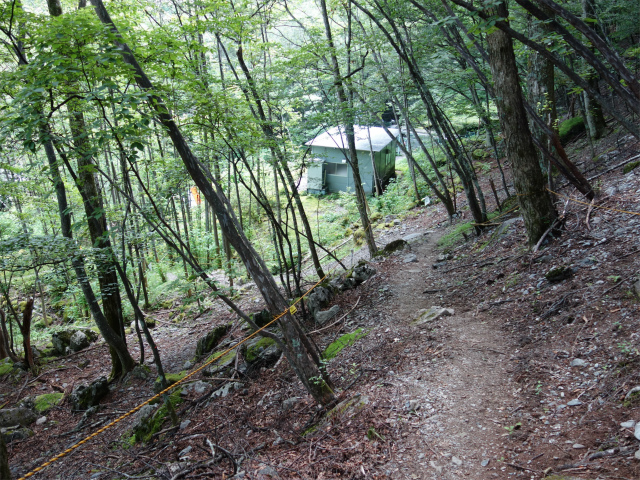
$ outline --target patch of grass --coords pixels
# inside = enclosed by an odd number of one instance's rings
[[[327,347],[323,353],[323,358],[326,360],[330,360],[336,357],[338,353],[348,346],[352,346],[357,340],[367,335],[368,332],[360,328],[353,332],[341,336],[335,341],[329,345]]]

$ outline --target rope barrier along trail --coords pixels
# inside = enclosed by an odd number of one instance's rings
[[[255,336],[261,331],[265,329],[290,312],[292,314],[298,310],[294,306],[304,298],[327,278],[327,274],[315,284],[293,303],[291,306],[275,317],[268,323],[251,334],[235,345],[229,348],[187,375],[183,378],[142,403],[86,437],[23,476],[17,480],[24,480],[34,475],[59,460],[68,455],[81,446],[100,434],[109,429],[138,411],[143,407],[164,395],[225,355]]]
[[[629,211],[613,208],[595,205],[595,204],[578,200],[574,198],[558,193],[547,188],[548,191],[553,194],[566,199],[573,202],[584,205],[593,207],[591,208],[602,209],[622,213],[633,215],[640,216],[640,212],[635,212]]]

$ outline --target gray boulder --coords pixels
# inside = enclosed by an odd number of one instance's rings
[[[76,352],[88,347],[90,344],[90,340],[84,332],[80,331],[76,331],[70,338],[69,346],[72,351]]]
[[[369,279],[371,277],[376,273],[376,269],[365,263],[366,264],[359,265],[354,268],[351,276],[355,281],[358,285]]]
[[[83,335],[90,342],[88,343],[94,342],[99,338],[98,334],[92,330],[88,329],[71,329],[52,333],[52,342],[55,352],[61,355],[67,354],[67,348],[72,351],[76,351],[86,347],[79,348],[78,350],[74,350],[71,344],[71,340],[75,335],[75,343],[78,344],[84,342]],[[76,335],[80,332],[82,335]]]
[[[31,424],[37,420],[39,416],[37,413],[30,409],[23,407],[17,407],[19,408],[0,409],[0,428],[5,428],[19,425],[25,427]]]
[[[332,297],[332,292],[327,288],[319,286],[307,297],[307,307],[311,313],[311,314],[315,316],[316,312],[320,311],[321,309],[327,307]]]
[[[16,429],[6,429],[4,428],[0,430],[0,435],[2,435],[3,439],[7,444],[17,440],[23,440],[30,437],[34,435],[34,432],[30,429],[25,427],[21,427]]]
[[[70,396],[71,405],[74,410],[85,410],[92,406],[98,405],[101,399],[105,397],[109,393],[107,377],[101,377],[88,385],[80,385],[73,390]]]
[[[323,325],[333,318],[339,313],[340,309],[339,305],[333,305],[329,310],[316,312],[314,318],[318,324]]]

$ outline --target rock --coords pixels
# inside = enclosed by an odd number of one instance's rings
[[[186,371],[182,371],[178,373],[166,373],[165,378],[167,385],[167,387],[172,385],[178,382],[183,379],[186,375]],[[162,380],[159,375],[154,381],[154,392],[157,393],[161,392],[163,389],[162,384]]]
[[[452,463],[457,466],[461,466],[463,462],[458,457],[454,456],[453,456],[451,460]]]
[[[576,444],[573,444],[572,448],[575,449],[582,449],[587,448],[583,445],[578,443],[574,443]]]
[[[213,392],[210,398],[213,399],[220,397],[222,398],[226,397],[231,393],[236,390],[243,388],[245,384],[238,382],[229,382],[219,389]]]
[[[75,388],[69,397],[73,410],[85,410],[92,406],[98,405],[101,399],[109,393],[107,377],[101,377],[87,385],[81,385]]]
[[[47,420],[47,417],[45,416],[43,416],[39,418],[35,421],[36,425],[40,425],[44,424]]]
[[[198,340],[195,354],[197,358],[201,357],[210,352],[218,345],[220,341],[227,333],[230,329],[232,324],[228,323],[229,324],[220,325],[216,327],[204,336]]]
[[[5,375],[11,373],[14,369],[14,365],[12,361],[8,357],[0,361],[0,376]]]
[[[203,371],[203,376],[224,376],[227,372],[231,374],[231,370],[235,364],[237,354],[237,350],[232,350],[221,357]],[[216,352],[211,355],[208,360],[217,356],[222,352]]]
[[[619,425],[623,428],[633,429],[635,426],[636,425],[636,421],[632,420],[628,420],[630,421],[623,422]]]
[[[88,340],[89,343],[94,342],[99,338],[99,334],[90,329],[74,329],[70,330],[67,330],[56,332],[52,334],[52,344],[54,349],[57,354],[62,355],[67,354],[67,348],[72,352],[78,351],[85,347],[77,348],[81,343],[85,343],[85,341],[82,337],[83,334]],[[79,349],[75,351],[71,344],[71,339],[75,336],[74,347]],[[82,335],[75,335],[81,333]]]
[[[436,259],[437,262],[442,262],[453,259],[453,255],[451,254],[440,254],[442,255],[438,255],[438,256]]]
[[[632,396],[636,395],[640,395],[640,386],[635,386],[629,390],[625,396],[625,400],[629,400]]]
[[[548,263],[554,259],[555,258],[551,255],[543,255],[535,259],[535,263]]]
[[[315,315],[315,313],[323,308],[327,307],[332,297],[332,292],[327,288],[321,286],[317,286],[314,290],[307,298],[306,303],[308,308],[312,315]]]
[[[263,309],[262,311],[251,314],[250,317],[253,321],[258,327],[262,327],[268,324],[273,318],[271,314],[268,309]],[[259,298],[256,302],[260,302]]]
[[[637,440],[640,440],[640,423],[637,423],[635,427],[634,436]]]
[[[244,351],[244,357],[247,363],[252,366],[258,366],[269,367],[275,364],[279,359],[282,353],[282,352],[273,339],[269,338],[263,337],[249,343]]]
[[[37,420],[39,416],[33,410],[19,406],[18,408],[0,409],[0,428],[12,427],[19,425],[25,427],[31,424]]]
[[[183,365],[182,369],[185,370],[189,370],[193,367],[193,363],[191,361],[187,360]]]
[[[618,188],[615,186],[610,186],[612,187],[608,187],[605,191],[605,194],[608,196],[612,196],[618,193]]]
[[[405,403],[405,411],[407,412],[411,412],[416,411],[420,408],[420,404],[418,400],[414,399],[410,400]]]
[[[637,280],[632,286],[632,291],[639,300],[640,298],[640,280]]]
[[[187,419],[183,421],[182,421],[179,426],[179,429],[182,430],[186,429],[190,424],[191,422],[191,420]]]
[[[410,234],[402,238],[402,240],[408,243],[418,239],[422,237],[424,235],[420,233],[412,233],[414,234]]]
[[[282,402],[282,410],[286,412],[294,408],[297,403],[299,402],[300,398],[296,397],[292,397],[287,399]]]
[[[57,392],[48,393],[36,396],[34,400],[34,408],[38,413],[42,414],[48,411],[61,402],[64,396],[64,393]]]
[[[57,353],[61,355],[65,354],[66,349],[69,345],[70,340],[73,333],[70,331],[60,331],[52,333],[52,343],[54,348]]]
[[[34,433],[31,429],[24,427],[14,429],[1,429],[0,432],[5,442],[6,443],[10,443],[17,440],[23,440],[30,437],[34,435]]]
[[[407,254],[403,259],[403,263],[417,263],[418,261],[418,259],[416,255],[414,254]]]
[[[340,309],[339,305],[333,305],[329,310],[323,311],[319,311],[315,313],[314,317],[316,321],[319,325],[323,325],[333,318],[339,313]]]
[[[383,250],[384,254],[390,254],[397,251],[404,249],[407,244],[407,240],[405,239],[399,239],[392,241],[386,245],[385,246]]]
[[[545,278],[552,283],[558,283],[571,277],[574,272],[572,268],[564,266],[558,266],[560,267],[555,267],[550,270],[545,274]]]
[[[421,310],[418,317],[412,322],[416,325],[420,325],[434,321],[443,316],[450,316],[454,314],[454,310],[437,306],[433,306],[427,310]]]
[[[259,479],[262,480],[272,479],[280,478],[277,472],[274,468],[270,466],[266,466],[258,471]]]
[[[354,268],[351,276],[355,281],[358,285],[362,283],[370,278],[376,273],[376,269],[370,266],[369,264],[365,263],[366,264],[359,265]]]
[[[584,403],[577,399],[576,399],[569,401],[567,404],[567,406],[579,406],[583,404]]]
[[[180,460],[183,456],[184,457],[190,453],[192,449],[192,446],[188,446],[182,450],[178,453],[178,457]]]
[[[144,406],[135,414],[132,429],[132,431],[136,438],[137,439],[143,438],[147,434],[150,429],[149,425],[156,409],[157,408],[153,406],[148,404]]]
[[[597,260],[596,259],[591,257],[587,257],[578,261],[577,264],[581,267],[589,267],[593,266],[597,264]]]
[[[482,459],[481,466],[485,467],[489,464],[490,460],[488,459],[484,459],[483,461]]]
[[[187,390],[190,390],[199,395],[200,395],[204,394],[211,385],[209,383],[198,380],[192,384],[187,387]]]
[[[76,352],[88,347],[90,344],[90,340],[84,332],[80,331],[76,331],[70,338],[69,348],[74,352]]]
[[[577,359],[573,359],[570,364],[571,367],[584,367],[588,364],[587,363],[585,360],[576,358]]]

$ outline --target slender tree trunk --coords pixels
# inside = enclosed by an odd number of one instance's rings
[[[334,78],[334,83],[339,101],[344,132],[347,140],[348,152],[347,160],[351,168],[353,177],[358,209],[369,253],[372,258],[377,251],[371,224],[367,212],[366,195],[362,186],[362,182],[359,171],[359,165],[357,151],[355,145],[354,122],[352,110],[344,85],[344,80],[341,74],[335,46],[334,43],[327,9],[326,0],[320,0],[320,5],[324,26],[325,34],[329,48],[332,73]]]
[[[549,194],[545,190],[545,183],[527,122],[526,112],[524,107],[513,47],[511,38],[501,30],[495,30],[487,36],[487,41],[492,75],[495,83],[496,103],[498,108],[502,130],[506,139],[507,154],[512,162],[514,182],[530,244],[535,244],[556,218],[556,213]],[[508,18],[506,3],[500,3],[496,8],[496,14],[503,18]]]

